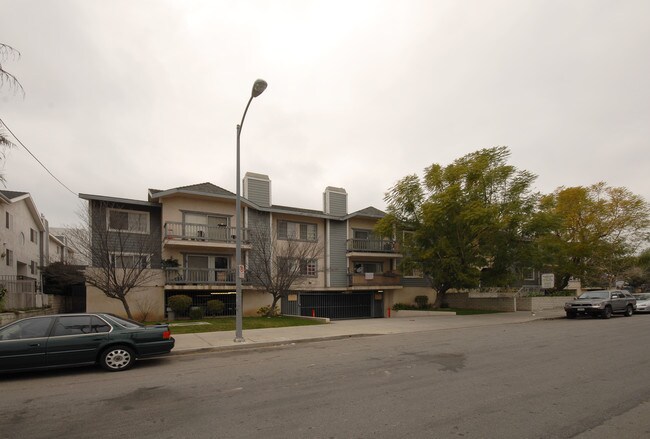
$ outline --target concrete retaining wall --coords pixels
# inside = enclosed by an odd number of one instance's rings
[[[419,317],[442,316],[453,316],[457,314],[455,312],[443,311],[430,311],[408,310],[399,310],[397,311],[391,310],[391,317],[399,318],[410,317]]]
[[[517,297],[512,294],[491,294],[487,297],[480,297],[480,293],[448,293],[446,296],[446,302],[453,308],[458,308],[501,311],[505,312],[524,311],[538,311],[548,309],[561,309],[567,301],[571,300],[572,296]]]

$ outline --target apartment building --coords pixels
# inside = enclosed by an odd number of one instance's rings
[[[346,189],[327,186],[323,194],[323,210],[316,210],[272,204],[271,180],[267,175],[248,172],[243,179],[242,210],[242,263],[251,270],[251,256],[255,246],[250,234],[263,229],[270,231],[270,236],[279,241],[298,240],[311,242],[319,248],[318,257],[308,261],[300,261],[301,278],[292,285],[291,293],[281,301],[282,314],[343,318],[382,317],[394,302],[412,302],[416,295],[432,295],[432,291],[421,276],[404,277],[397,271],[401,257],[399,240],[376,237],[373,232],[374,225],[385,214],[372,206],[349,214]],[[161,251],[147,258],[148,269],[160,271],[160,276],[148,286],[128,294],[136,313],[140,309],[157,318],[163,318],[169,296],[184,294],[192,297],[195,306],[203,306],[211,299],[218,299],[225,303],[225,313],[234,313],[236,272],[235,259],[235,194],[209,182],[163,190],[149,188],[147,200],[130,200],[97,195],[80,194],[90,205],[94,227],[120,228],[148,235]],[[243,282],[243,315],[254,315],[260,307],[269,305],[273,297],[245,276]],[[123,313],[121,302],[106,298],[101,291],[88,286],[87,311],[107,311]]]

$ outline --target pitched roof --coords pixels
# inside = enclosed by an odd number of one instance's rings
[[[5,190],[0,190],[0,193],[6,197],[6,198],[11,199],[17,198],[29,194],[26,192],[11,191]]]
[[[203,183],[179,187],[165,190],[149,189],[150,198],[158,198],[177,193],[193,193],[206,195],[212,195],[228,197],[236,197],[236,194],[208,182]]]
[[[383,218],[386,214],[386,213],[376,208],[369,206],[369,207],[359,210],[348,215],[347,217],[353,217],[358,216],[374,218]]]

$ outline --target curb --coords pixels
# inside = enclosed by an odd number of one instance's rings
[[[167,356],[178,356],[198,353],[217,352],[226,352],[230,351],[251,350],[262,348],[275,347],[313,342],[317,342],[355,338],[370,337],[382,335],[383,334],[345,334],[347,335],[329,336],[291,340],[263,342],[253,342],[248,345],[245,341],[244,344],[224,346],[212,346],[196,348],[187,348],[180,350],[172,350]]]

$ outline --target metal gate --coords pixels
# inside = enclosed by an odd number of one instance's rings
[[[382,317],[381,312],[377,313],[377,311],[382,309],[382,300],[378,300],[373,292],[358,292],[344,293],[339,292],[335,293],[299,293],[299,307],[301,316],[308,316],[325,317],[333,319],[344,319],[363,318]],[[378,306],[375,302],[380,302]]]

